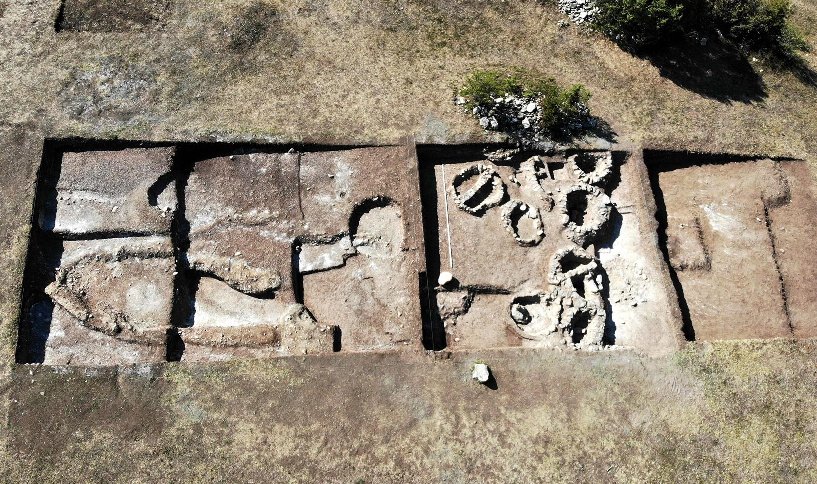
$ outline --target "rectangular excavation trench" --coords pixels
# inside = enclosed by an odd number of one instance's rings
[[[579,151],[551,154],[523,152],[504,157],[491,154],[509,147],[480,145],[442,146],[418,146],[426,251],[426,285],[422,287],[424,344],[427,349],[470,349],[492,347],[563,347],[596,351],[614,345],[660,355],[678,348],[680,324],[672,312],[674,293],[657,243],[640,229],[655,219],[645,206],[641,158],[624,152]]]
[[[689,340],[749,339],[758,338],[807,338],[817,335],[817,305],[812,282],[817,275],[817,257],[811,248],[817,232],[810,222],[817,214],[813,176],[806,163],[799,160],[727,155],[707,155],[678,152],[646,151],[644,157],[650,173],[650,181],[658,209],[659,239],[676,290],[683,315],[685,336]]]
[[[158,30],[162,28],[171,6],[171,0],[61,0],[54,21],[54,31],[59,32],[122,32],[148,30]]]
[[[73,141],[47,141],[41,166],[26,267],[17,362],[98,366],[182,360],[196,362],[347,351],[450,350],[513,347],[560,347],[593,351],[616,346],[658,355],[676,350],[686,333],[687,339],[728,339],[814,336],[817,306],[809,286],[817,267],[808,246],[817,234],[802,221],[817,213],[812,177],[804,162],[738,157],[728,158],[660,152],[571,151],[560,153],[513,153],[497,145],[346,147]]]
[[[190,362],[328,352],[393,350],[420,346],[418,289],[424,261],[414,146],[344,147],[72,141],[47,141],[40,170],[24,282],[17,353],[17,362],[100,366],[180,360]]]

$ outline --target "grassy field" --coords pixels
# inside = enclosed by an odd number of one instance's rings
[[[257,139],[349,143],[394,141],[413,133],[420,142],[472,141],[484,138],[477,126],[450,103],[453,88],[474,68],[516,66],[536,70],[564,84],[584,83],[592,92],[591,108],[612,126],[620,141],[670,148],[761,153],[806,157],[815,149],[815,88],[788,71],[780,71],[715,45],[680,50],[652,60],[633,57],[598,35],[573,26],[559,27],[562,16],[552,5],[535,2],[448,0],[406,2],[233,0],[206,7],[194,1],[173,1],[161,22],[133,32],[54,32],[55,1],[38,0],[27,4],[10,4],[1,21],[4,33],[0,54],[3,80],[0,120],[45,124],[54,136],[118,137],[136,139]],[[798,0],[793,20],[814,46],[817,5]],[[804,59],[814,67],[814,53],[805,53]]]

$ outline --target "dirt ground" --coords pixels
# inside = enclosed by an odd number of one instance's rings
[[[472,68],[516,66],[538,70],[564,83],[582,82],[593,94],[589,107],[611,127],[607,139],[578,140],[577,146],[637,152],[641,148],[803,158],[809,165],[780,163],[790,181],[791,203],[768,209],[790,320],[796,336],[814,336],[810,321],[815,299],[809,289],[811,227],[798,221],[812,210],[808,191],[817,150],[817,90],[796,74],[716,46],[649,59],[634,57],[599,36],[572,26],[560,27],[561,15],[551,2],[297,0],[133,1],[115,12],[89,0],[0,1],[0,283],[0,480],[11,482],[152,481],[493,482],[519,481],[690,482],[710,481],[815,482],[817,354],[813,339],[695,342],[670,355],[647,357],[631,351],[565,352],[543,349],[465,350],[433,357],[418,351],[296,357],[223,363],[165,363],[101,369],[14,365],[23,274],[33,216],[35,186],[45,139],[102,140],[114,146],[118,140],[353,145],[396,143],[411,135],[420,143],[477,143],[502,140],[485,134],[451,102],[453,89]],[[794,21],[812,47],[817,46],[817,2],[794,0]],[[470,369],[477,359],[490,364],[496,389],[473,383]],[[770,287],[762,288],[770,298],[757,311],[776,328],[782,322],[769,315],[783,303]],[[758,250],[764,274],[772,274],[772,261]],[[804,54],[805,65],[816,69],[814,52]],[[694,265],[703,251],[699,245],[687,260]],[[653,231],[653,225],[630,224],[634,231]],[[750,199],[744,207],[763,219]]]
[[[525,349],[460,353],[438,360],[415,354],[357,354],[338,359],[334,355],[227,364],[158,366],[100,370],[35,368],[19,367],[8,378],[9,431],[1,456],[0,478],[8,482],[154,481],[427,482],[585,481],[622,482],[780,481],[809,482],[815,480],[814,387],[817,383],[817,350],[812,342],[726,343],[693,347],[671,358],[640,358],[628,353],[569,355],[548,350]],[[471,382],[471,366],[476,359],[488,362],[496,378],[496,390]]]
[[[797,163],[767,160],[733,161],[701,157],[684,160],[684,155],[676,154],[653,162],[650,169],[657,170],[658,191],[663,206],[669,262],[680,284],[679,292],[685,303],[695,340],[791,337],[810,337],[814,332],[815,315],[811,287],[815,269],[809,247],[814,232],[809,222],[817,213],[817,205],[814,201],[812,176]]]

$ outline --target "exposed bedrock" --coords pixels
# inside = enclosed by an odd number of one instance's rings
[[[297,246],[298,254],[298,269],[301,274],[307,274],[342,267],[348,258],[354,256],[357,252],[353,246],[351,238],[347,236],[343,236],[334,241],[322,243],[318,242],[306,242],[302,243]]]
[[[68,364],[107,365],[117,362],[128,363],[136,361],[160,361],[164,359],[164,345],[167,331],[170,327],[173,307],[173,283],[175,266],[170,238],[153,236],[147,237],[65,242],[56,278],[44,291],[52,298],[54,311],[50,314],[42,313],[40,320],[32,321],[32,332],[41,332],[33,338],[45,339],[44,362],[52,364]]]
[[[237,290],[250,294],[276,292],[276,297],[294,302],[291,274],[292,248],[295,237],[304,231],[303,217],[299,207],[298,174],[299,155],[295,153],[254,153],[207,159],[197,162],[189,178],[186,190],[186,218],[190,225],[189,234],[190,246],[186,255],[191,269],[218,277]]]
[[[324,246],[324,257],[312,258],[319,261],[334,259],[337,265],[335,270],[315,271],[304,276],[304,302],[321,322],[338,326],[340,330],[342,348],[349,350],[365,350],[386,349],[397,345],[406,346],[416,335],[416,328],[409,322],[419,320],[419,310],[417,302],[412,257],[406,257],[406,239],[402,210],[389,198],[378,196],[363,201],[354,209],[349,225],[350,237]],[[353,251],[354,257],[346,256],[349,251]],[[308,250],[317,251],[320,246]]]
[[[393,258],[398,256],[404,249],[405,232],[402,217],[402,210],[386,197],[375,197],[365,200],[357,206],[351,217],[349,231],[351,238],[352,244],[357,252],[369,257],[382,258]]]
[[[328,333],[333,347],[348,349],[388,349],[417,339],[418,330],[408,321],[419,320],[419,304],[416,293],[423,254],[416,167],[413,150],[403,146],[302,153],[259,153],[207,159],[197,163],[187,185],[186,216],[190,224],[190,248],[186,255],[187,265],[207,282],[210,277],[221,280],[226,288],[237,291],[233,299],[247,295],[256,297],[233,302],[240,306],[246,303],[245,326],[268,326],[275,305],[304,302],[305,308],[299,324],[283,322],[267,335],[270,345],[287,344],[286,331],[293,337],[313,331],[304,327],[306,316],[340,329]],[[220,345],[222,329],[207,329],[196,306],[191,329],[181,329],[182,338],[200,345]],[[246,328],[231,336],[237,349],[244,337],[247,349],[256,344]],[[212,303],[203,314],[219,314]],[[294,352],[314,350],[308,346],[294,348]],[[196,305],[203,304],[196,295]],[[215,340],[206,335],[220,335]]]
[[[222,281],[203,276],[199,281],[196,291],[191,326],[178,329],[185,346],[183,360],[198,360],[206,357],[210,347],[223,350],[234,356],[242,355],[249,356],[319,353],[332,351],[334,328],[318,324],[302,304],[286,303],[274,299],[260,299],[239,292]],[[196,348],[203,345],[209,348]]]
[[[114,151],[64,152],[59,173],[54,175],[53,190],[47,194],[39,215],[39,227],[44,230],[69,236],[122,233],[133,235],[162,234],[169,233],[177,202],[174,179],[171,169],[175,152],[175,148],[136,148]]]

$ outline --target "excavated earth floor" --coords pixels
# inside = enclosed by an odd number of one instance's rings
[[[668,58],[637,59],[587,30],[561,26],[557,7],[539,2],[399,2],[232,0],[209,4],[194,1],[0,0],[0,282],[0,480],[11,482],[163,481],[267,482],[814,481],[817,476],[817,301],[814,296],[817,193],[813,175],[817,128],[811,54],[804,54],[801,71],[781,70],[721,46]],[[603,129],[545,152],[513,150],[499,134],[487,135],[451,102],[452,89],[472,68],[532,67],[564,83],[583,82],[594,94],[590,104]],[[794,20],[813,46],[817,5],[796,0]],[[488,364],[491,378],[483,385],[471,378],[475,363]]]

